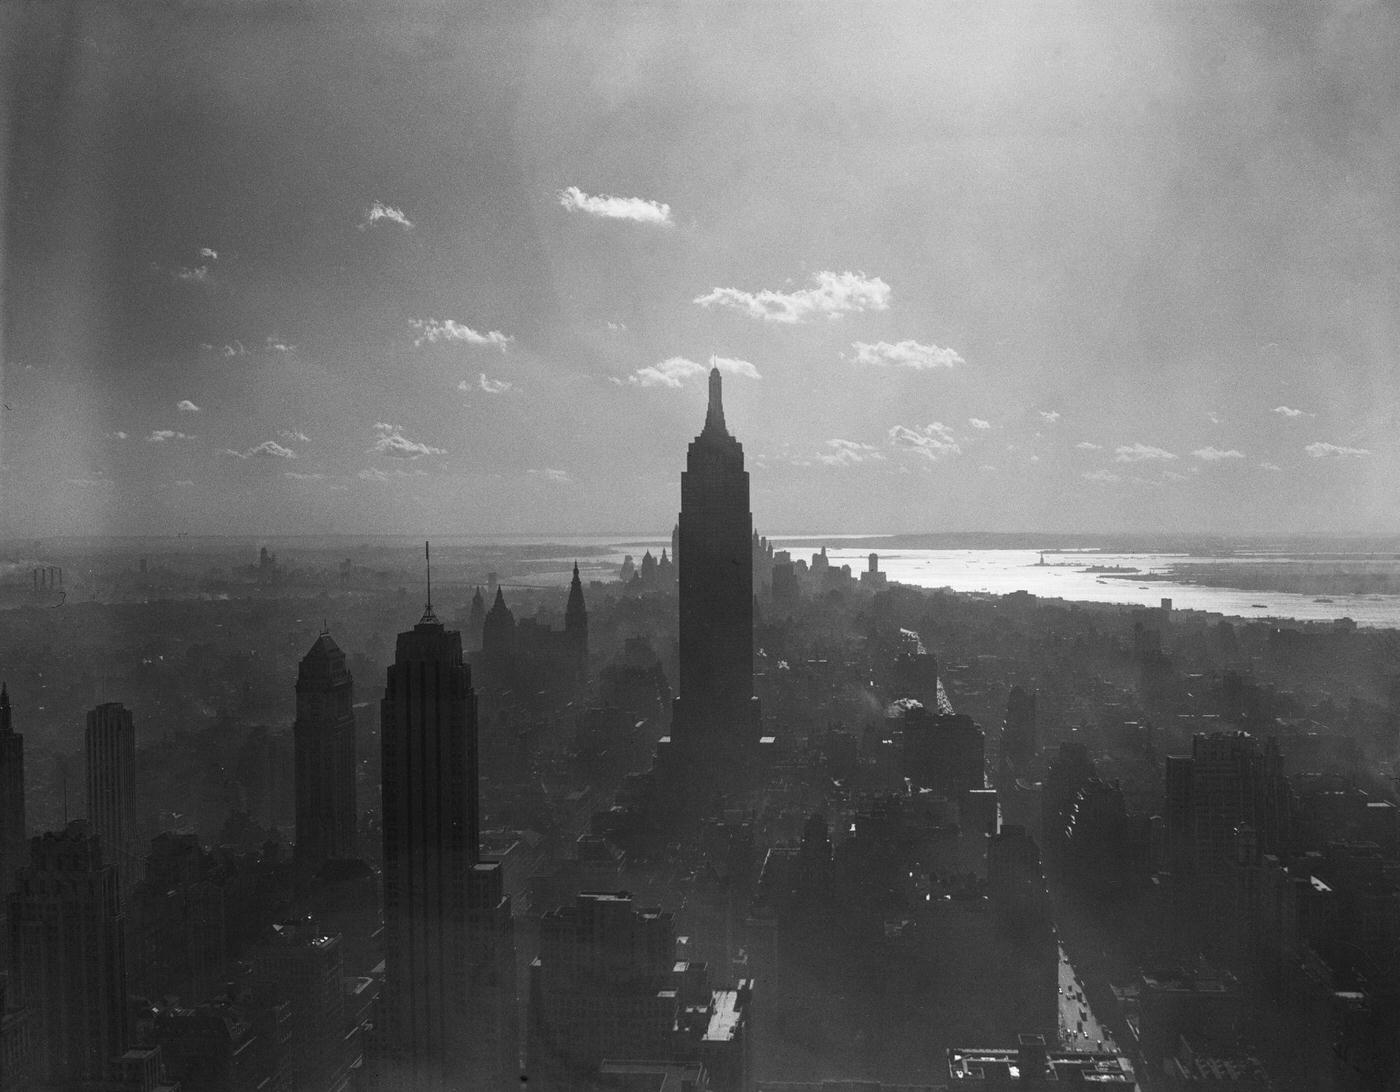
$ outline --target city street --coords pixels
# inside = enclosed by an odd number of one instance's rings
[[[1065,1049],[1085,1051],[1117,1049],[1107,1030],[1101,1025],[1086,1000],[1083,984],[1078,978],[1064,951],[1061,947],[1059,953],[1059,1018],[1061,1041]]]

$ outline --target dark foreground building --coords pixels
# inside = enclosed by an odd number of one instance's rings
[[[296,718],[294,728],[296,833],[295,858],[299,869],[309,876],[328,859],[347,859],[356,857],[355,746],[355,720],[353,710],[353,680],[347,668],[345,654],[327,632],[322,632],[300,663],[296,685]]]
[[[445,1092],[469,1088],[489,1090],[517,1087],[519,1062],[513,940],[509,897],[503,894],[501,864],[480,860],[477,706],[458,631],[447,631],[428,606],[415,628],[400,634],[381,706],[385,978],[371,1066],[382,1092]]]

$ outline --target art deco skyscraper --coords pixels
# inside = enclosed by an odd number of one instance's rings
[[[514,1087],[518,1080],[514,955],[509,898],[503,894],[501,867],[479,857],[479,779],[476,698],[462,652],[460,632],[446,630],[429,605],[416,627],[400,634],[381,707],[385,949],[386,961],[377,1067],[382,1088],[417,1092]]]
[[[27,862],[27,852],[23,741],[23,736],[13,731],[11,705],[6,685],[0,683],[0,900],[14,888],[15,871]]]
[[[679,572],[679,694],[674,703],[672,735],[675,746],[689,752],[701,748],[729,754],[757,741],[756,707],[753,698],[753,571],[749,483],[740,443],[728,432],[723,415],[721,373],[716,368],[710,372],[708,410],[703,430],[690,445],[681,485],[682,502],[676,538]]]
[[[353,680],[347,668],[345,654],[327,632],[322,632],[300,663],[296,685],[296,718],[293,729],[295,768],[296,862],[305,873],[312,874],[328,859],[356,857],[355,722],[353,710]]]
[[[128,892],[139,880],[140,861],[134,850],[135,743],[132,715],[121,703],[108,702],[88,711],[85,735],[88,817],[94,833],[101,838],[103,860],[117,868],[121,889]]]
[[[10,941],[18,1001],[38,1013],[41,1039],[40,1074],[45,1083],[69,1088],[81,1082],[106,1080],[109,1064],[126,1050],[128,1026],[123,938],[125,922],[120,910],[116,870],[103,862],[105,842],[96,836],[87,822],[75,821],[62,833],[50,832],[31,840],[31,864],[18,872],[16,889],[10,900]]]
[[[588,617],[577,563],[575,561],[565,613],[564,632],[573,661],[573,668],[581,678],[586,675],[588,659]]]

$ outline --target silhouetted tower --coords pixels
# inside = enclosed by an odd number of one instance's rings
[[[481,587],[477,585],[470,605],[468,619],[468,631],[467,638],[473,649],[481,649],[484,624],[486,613]]]
[[[709,401],[705,426],[689,448],[681,485],[682,499],[677,538],[679,577],[679,693],[673,711],[673,740],[679,748],[733,754],[758,741],[753,696],[753,594],[749,481],[740,444],[728,431],[724,422],[720,372],[713,368],[709,377]]]
[[[580,677],[586,675],[588,660],[588,614],[585,604],[578,566],[575,561],[565,613],[564,632],[574,660],[574,666]]]
[[[515,650],[516,624],[514,616],[505,603],[502,589],[498,585],[493,605],[485,616],[483,626],[482,649],[488,658],[497,658],[513,656]]]
[[[443,1092],[465,1088],[498,1089],[516,1085],[518,1065],[513,950],[509,898],[503,894],[500,863],[479,860],[479,782],[477,706],[458,631],[446,631],[429,604],[415,628],[398,636],[395,663],[389,668],[381,712],[385,968],[378,1067],[383,1088],[401,1092]]]
[[[13,731],[11,706],[6,684],[0,684],[0,900],[14,888],[15,870],[26,864],[27,856],[23,736]]]
[[[327,632],[322,632],[300,663],[296,685],[296,718],[293,728],[295,775],[296,863],[309,876],[328,859],[356,857],[355,722],[353,710],[353,679],[347,668],[345,654]]]
[[[139,879],[140,861],[134,851],[135,734],[131,712],[119,702],[102,703],[87,713],[85,731],[87,808],[92,830],[101,840],[103,860],[117,868],[122,891],[129,891]]]
[[[39,1074],[42,1082],[63,1087],[107,1079],[109,1065],[126,1050],[128,1026],[123,935],[126,924],[120,910],[116,869],[103,863],[102,841],[84,821],[74,821],[62,832],[51,832],[32,839],[30,865],[19,870],[16,889],[10,900],[10,939],[17,1000],[37,1012],[41,1040]]]

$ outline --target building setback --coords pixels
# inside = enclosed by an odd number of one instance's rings
[[[396,1092],[446,1092],[450,1089],[501,1089],[518,1085],[518,1039],[515,1016],[514,953],[509,897],[504,894],[500,864],[479,859],[479,782],[476,696],[463,658],[460,632],[446,630],[429,606],[414,629],[400,634],[381,706],[385,978],[374,1053],[379,1088]]]
[[[355,755],[355,720],[353,710],[353,681],[343,652],[327,632],[322,632],[300,663],[296,685],[296,719],[293,726],[295,769],[296,862],[303,874],[312,874],[328,859],[346,859],[356,857]]]

